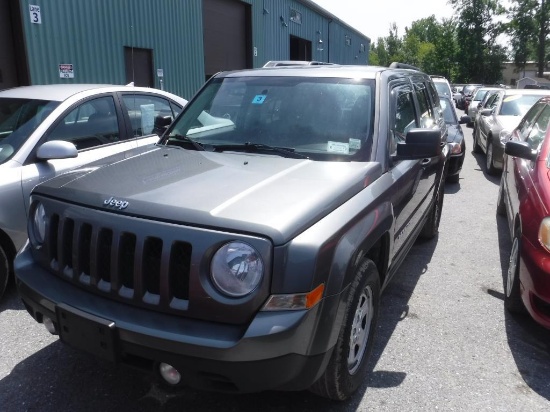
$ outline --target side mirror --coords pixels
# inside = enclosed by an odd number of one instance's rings
[[[527,142],[519,141],[507,141],[505,145],[505,153],[508,155],[532,161],[536,160],[537,156],[537,151],[532,150]]]
[[[76,158],[78,155],[78,151],[73,143],[67,141],[57,140],[53,140],[43,143],[38,149],[36,155],[38,159],[43,160],[63,159],[70,158]]]
[[[467,115],[463,115],[459,120],[459,124],[465,124],[472,123],[472,121],[471,117]]]
[[[493,109],[491,108],[489,109],[484,109],[480,111],[480,114],[484,116],[489,116],[493,114]]]
[[[405,143],[399,143],[397,146],[397,160],[405,160],[420,159],[438,156],[442,151],[442,142],[441,131],[438,129],[427,129],[415,128],[417,129],[412,129],[406,134]]]
[[[167,129],[168,127],[172,122],[172,117],[170,116],[163,116],[159,115],[155,117],[154,124],[154,132],[158,134],[159,136],[163,134]]]

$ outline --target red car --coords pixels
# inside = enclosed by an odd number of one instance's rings
[[[543,326],[550,329],[550,130],[548,126],[550,118],[550,96],[541,99],[528,111],[505,145],[504,167],[500,185],[497,207],[498,214],[506,215],[511,236],[513,240],[505,288],[505,307],[512,312],[523,312],[527,310],[534,320]]]

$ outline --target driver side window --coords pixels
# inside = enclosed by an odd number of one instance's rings
[[[408,131],[413,128],[418,127],[415,111],[413,93],[410,86],[404,86],[393,89],[392,93],[392,103],[394,107],[393,116],[390,120],[393,124],[390,125],[392,133],[392,143],[391,152],[394,153],[396,151],[397,143],[405,141],[405,137]]]
[[[61,119],[47,137],[47,141],[58,140],[62,140],[72,142],[78,150],[85,149],[101,145],[118,141],[120,136],[118,124],[118,119],[113,98],[112,96],[106,96],[84,102],[72,110],[65,116]]]

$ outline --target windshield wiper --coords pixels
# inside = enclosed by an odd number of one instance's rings
[[[243,144],[211,145],[212,150],[217,152],[230,151],[242,151],[252,153],[274,153],[279,155],[283,157],[299,159],[308,159],[308,156],[300,153],[295,152],[295,148],[280,147],[272,146],[259,143],[247,142]]]
[[[168,138],[166,141],[167,144],[170,144],[174,142],[174,140],[178,141],[182,141],[188,143],[190,143],[196,150],[200,151],[204,151],[205,149],[202,144],[184,135],[170,135],[172,136],[168,136]]]

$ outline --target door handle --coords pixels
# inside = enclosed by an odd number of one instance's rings
[[[426,166],[430,164],[431,160],[430,158],[425,158],[427,159],[423,159],[421,163],[423,165],[421,166]]]

